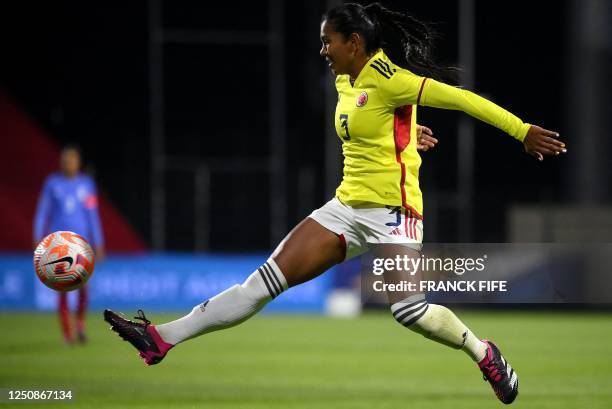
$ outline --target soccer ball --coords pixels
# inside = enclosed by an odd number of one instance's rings
[[[52,289],[59,291],[70,291],[81,287],[88,281],[94,270],[94,253],[87,240],[80,235],[69,231],[57,231],[45,237],[37,247],[34,253],[34,266],[36,274],[43,284]]]

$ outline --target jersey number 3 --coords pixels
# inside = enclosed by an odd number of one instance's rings
[[[345,134],[341,137],[345,140],[350,140],[350,137],[348,125],[348,114],[340,114],[339,118],[340,120],[340,126],[345,129]]]

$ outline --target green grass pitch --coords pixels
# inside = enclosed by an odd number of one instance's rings
[[[493,408],[502,406],[467,355],[432,342],[399,326],[388,314],[370,314],[358,319],[341,320],[310,316],[259,316],[236,328],[203,336],[179,346],[159,365],[146,368],[131,346],[109,331],[98,312],[89,316],[90,341],[86,346],[66,347],[61,343],[56,316],[49,314],[4,313],[0,314],[0,388],[71,388],[76,399],[70,403],[0,403],[0,409],[12,407],[87,408],[345,408],[437,408]],[[458,314],[478,335],[495,340],[520,375],[520,394],[514,406],[518,408],[612,408],[612,313],[479,312],[469,311]],[[172,317],[151,313],[148,317],[156,322]]]

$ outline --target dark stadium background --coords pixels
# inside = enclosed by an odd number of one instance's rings
[[[569,70],[575,57],[572,40],[575,1],[547,3],[521,0],[509,2],[476,1],[474,91],[491,98],[526,121],[559,131],[569,147],[569,155],[539,163],[523,153],[521,145],[486,125],[477,123],[471,231],[461,233],[458,227],[463,214],[452,206],[453,196],[446,194],[457,189],[457,121],[463,114],[420,108],[418,121],[433,128],[441,143],[435,150],[424,154],[421,177],[425,200],[426,236],[427,241],[506,242],[506,210],[511,203],[535,204],[609,203],[612,180],[608,155],[588,156],[578,153],[584,140],[599,153],[610,151],[607,132],[581,134],[580,121],[571,117],[582,101],[566,102],[576,79]],[[148,14],[152,3],[144,1],[42,2],[22,1],[1,4],[2,48],[0,83],[9,96],[59,143],[76,142],[83,148],[88,170],[94,174],[98,184],[143,239],[151,246],[150,69]],[[264,46],[190,44],[173,44],[164,47],[165,153],[187,163],[191,159],[238,161],[245,156],[266,158],[269,153],[268,52]],[[287,195],[285,232],[330,197],[325,191],[324,152],[327,118],[334,114],[324,106],[325,91],[331,84],[326,67],[319,55],[319,22],[327,1],[285,2],[284,12],[284,74],[275,79],[284,85],[286,133],[285,184]],[[254,170],[240,175],[221,174],[211,179],[209,249],[214,251],[263,250],[271,248],[270,177]],[[263,2],[164,1],[161,16],[164,28],[249,31],[268,30],[268,10]],[[191,172],[173,169],[166,172],[165,249],[191,251],[194,247],[194,180]],[[392,8],[407,9],[420,18],[434,22],[441,35],[437,52],[440,62],[457,65],[457,1],[383,1]],[[610,48],[597,61],[605,61],[600,79],[609,79]],[[576,189],[596,180],[596,187],[583,195]],[[608,98],[607,106],[598,108],[610,113]]]

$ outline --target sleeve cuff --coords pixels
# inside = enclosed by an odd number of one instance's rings
[[[527,134],[527,133],[531,126],[532,125],[528,123],[524,123],[520,128],[518,133],[515,137],[518,141],[523,142]]]

